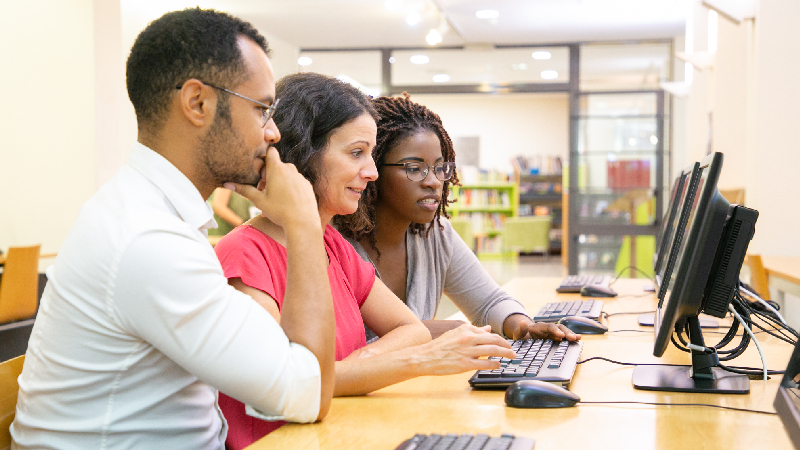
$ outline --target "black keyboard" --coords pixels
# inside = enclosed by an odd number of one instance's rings
[[[473,388],[504,388],[519,380],[526,379],[545,381],[564,386],[569,384],[576,369],[578,359],[582,349],[583,342],[556,341],[549,339],[530,339],[524,340],[508,341],[517,356],[514,360],[497,357],[489,357],[490,360],[500,361],[501,367],[494,370],[479,370],[468,381]]]
[[[496,437],[491,437],[485,434],[460,434],[462,435],[450,434],[442,435],[436,434],[426,435],[418,434],[413,437],[405,441],[394,450],[533,450],[535,443],[533,439],[506,434]]]
[[[590,299],[585,300],[579,300],[547,303],[537,312],[533,318],[534,322],[555,322],[564,317],[571,316],[580,316],[590,318],[594,320],[599,320],[604,303],[602,300]]]
[[[557,287],[556,291],[560,293],[579,293],[584,285],[596,285],[606,287],[608,287],[611,279],[608,275],[570,275],[562,280],[561,284]]]

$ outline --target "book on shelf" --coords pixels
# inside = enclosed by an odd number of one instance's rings
[[[516,171],[522,175],[558,175],[562,173],[563,165],[561,157],[556,155],[545,155],[537,154],[535,155],[520,155],[516,156],[511,159],[511,165]]]
[[[501,206],[506,208],[510,207],[511,202],[508,192],[493,189],[467,188],[459,190],[459,207],[488,207]]]

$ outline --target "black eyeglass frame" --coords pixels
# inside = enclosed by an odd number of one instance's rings
[[[382,166],[404,167],[407,178],[410,181],[422,181],[426,179],[429,173],[431,168],[433,168],[434,176],[441,181],[446,181],[450,179],[455,172],[455,162],[441,162],[437,163],[432,166],[428,165],[427,163],[415,161],[408,161],[403,163],[389,164],[382,164]],[[427,167],[422,171],[423,177],[417,180],[411,178],[408,166],[413,164],[424,165]],[[437,166],[443,167],[447,166],[451,167],[448,178],[440,178],[435,170]]]
[[[214,88],[255,103],[262,107],[262,118],[263,122],[262,124],[262,128],[266,127],[267,124],[272,117],[273,117],[278,104],[279,104],[280,99],[275,100],[272,105],[268,105],[235,92],[215,85],[214,84],[198,80],[199,81],[204,84]],[[176,86],[176,89],[180,89],[184,86],[180,85],[181,86]]]

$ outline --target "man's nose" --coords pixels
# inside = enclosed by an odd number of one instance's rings
[[[280,141],[281,137],[280,131],[278,129],[272,117],[270,119],[264,129],[264,137],[266,142],[270,145],[272,145]]]

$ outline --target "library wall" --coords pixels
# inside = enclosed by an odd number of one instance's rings
[[[0,248],[41,243],[44,253],[58,251],[81,206],[95,192],[95,79],[93,5],[92,0],[65,0],[58,2],[39,2],[32,1],[4,2],[0,16],[0,58],[4,67],[0,74],[0,83],[3,87],[3,106],[0,110],[0,165],[3,169],[0,184]]]
[[[569,117],[568,98],[566,94],[519,94],[497,95],[469,94],[441,94],[429,95],[413,94],[411,99],[428,107],[440,116],[446,129],[451,137],[480,136],[480,168],[508,172],[512,171],[511,158],[518,155],[532,156],[539,155],[558,155],[566,162],[568,150],[568,134]]]

